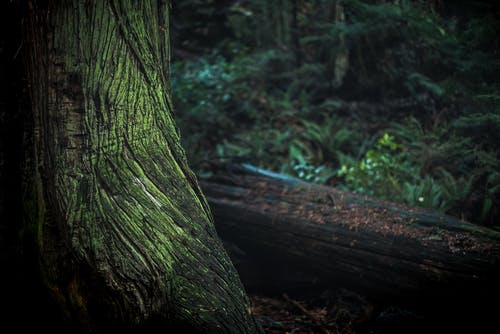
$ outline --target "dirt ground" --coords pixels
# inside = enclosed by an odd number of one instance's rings
[[[347,290],[343,290],[333,293],[327,292],[316,298],[305,300],[294,299],[284,294],[280,296],[270,297],[259,295],[250,295],[253,307],[253,311],[267,334],[283,334],[287,333],[302,334],[311,334],[315,333],[326,334],[361,334],[414,333],[419,332],[418,324],[421,319],[418,315],[412,312],[395,307],[389,306],[379,309],[361,296]]]

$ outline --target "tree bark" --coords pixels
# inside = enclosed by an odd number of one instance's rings
[[[295,58],[295,64],[296,68],[300,68],[302,64],[302,51],[300,43],[300,31],[298,21],[299,10],[298,5],[298,0],[292,0],[291,4],[292,8],[291,19],[291,42],[292,48]]]
[[[251,313],[248,300],[234,268],[221,245],[213,225],[210,210],[194,175],[188,167],[173,118],[172,105],[169,95],[169,1],[79,1],[30,1],[25,24],[25,48],[33,115],[33,148],[26,184],[30,186],[26,194],[27,225],[37,241],[42,278],[66,317],[88,331],[104,330],[117,326],[125,328],[155,324],[167,328],[177,327],[189,332],[212,333],[254,333],[260,331]]]
[[[202,186],[214,211],[217,229],[222,238],[230,243],[229,248],[245,285],[249,290],[280,293],[291,291],[321,291],[338,286],[350,288],[378,300],[424,300],[428,303],[453,297],[466,299],[466,295],[491,299],[498,293],[497,283],[500,276],[500,233],[464,222],[448,216],[340,191],[334,188],[307,183],[246,165],[223,169],[212,178],[202,181]]]

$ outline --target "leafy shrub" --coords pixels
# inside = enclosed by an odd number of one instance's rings
[[[369,149],[361,160],[355,161],[344,159],[342,166],[338,171],[338,176],[343,178],[344,184],[349,188],[361,193],[377,196],[386,199],[393,199],[403,192],[403,185],[402,180],[414,178],[415,167],[408,164],[407,159],[407,154],[404,147],[395,141],[395,138],[387,133],[385,133],[376,142],[373,148]]]

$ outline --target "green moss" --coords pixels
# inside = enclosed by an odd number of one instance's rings
[[[219,328],[219,322],[236,321],[249,333],[257,328],[252,320],[240,312],[248,303],[236,273],[216,236],[207,204],[188,165],[173,118],[166,77],[160,71],[168,65],[167,55],[157,44],[168,42],[167,30],[159,28],[158,23],[167,17],[168,4],[154,5],[149,2],[111,1],[86,4],[76,1],[62,4],[52,10],[53,39],[49,37],[49,75],[47,85],[48,110],[34,117],[42,138],[35,143],[41,174],[36,176],[40,183],[38,197],[41,201],[38,211],[39,240],[46,282],[64,296],[69,308],[84,322],[104,304],[110,311],[101,316],[109,320],[135,324],[155,315],[169,319],[175,316],[191,321],[201,328]],[[90,288],[82,288],[89,278],[102,283],[97,304]],[[50,204],[51,223],[45,219],[45,204]],[[44,127],[43,119],[55,119],[50,128]],[[227,317],[227,310],[233,311],[233,316]]]

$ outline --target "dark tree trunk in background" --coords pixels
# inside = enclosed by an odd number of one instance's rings
[[[24,184],[25,229],[21,232],[34,242],[42,280],[64,317],[83,331],[97,331],[117,327],[125,329],[155,324],[165,330],[176,327],[188,332],[213,333],[254,333],[260,331],[251,313],[246,295],[235,271],[215,232],[209,208],[194,175],[188,167],[172,115],[172,106],[168,90],[169,70],[169,1],[70,1],[28,1],[25,8],[23,49],[32,105],[31,126],[26,132],[30,149],[26,156],[26,172]]]
[[[298,7],[298,0],[292,0],[292,9],[291,32],[291,36],[293,48],[295,56],[295,62],[298,69],[302,64],[302,52],[300,44],[300,31],[298,23],[299,8]]]

